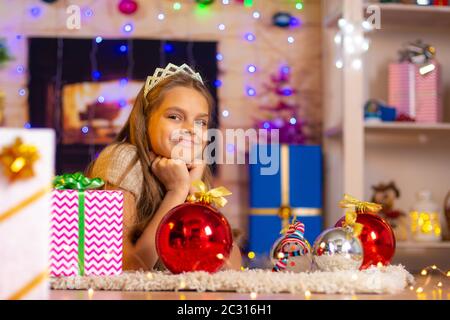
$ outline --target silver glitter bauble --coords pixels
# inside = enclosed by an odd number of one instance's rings
[[[358,238],[354,236],[351,229],[337,227],[326,230],[319,235],[314,244],[312,253],[314,266],[323,271],[356,270],[357,270],[361,267],[364,257],[362,244]]]
[[[307,250],[302,246],[298,243],[293,242],[283,243],[282,240],[286,238],[283,236],[276,240],[272,248],[270,256],[273,264],[275,267],[279,263],[283,263],[283,269],[277,271],[288,271],[297,273],[310,271],[312,264],[311,246],[306,239],[302,239],[303,243],[307,248]],[[287,252],[287,258],[282,262],[283,259],[286,255]],[[303,254],[299,254],[300,251]]]

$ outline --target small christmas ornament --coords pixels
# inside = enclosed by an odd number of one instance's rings
[[[427,64],[435,58],[436,54],[436,48],[433,46],[425,43],[421,40],[417,40],[410,43],[403,49],[399,51],[400,62],[409,62],[417,64]]]
[[[286,12],[278,12],[273,15],[272,20],[273,25],[281,28],[285,28],[289,27],[293,24],[295,24],[295,20],[296,20],[290,13]]]
[[[3,171],[5,176],[12,182],[16,180],[31,178],[35,175],[33,168],[34,164],[39,158],[39,153],[36,147],[32,145],[25,144],[19,136],[12,145],[3,147],[2,151],[0,153],[0,165],[3,165],[4,169]]]
[[[209,190],[202,181],[197,181],[192,184],[200,191],[188,197],[187,202],[176,207],[169,211],[159,225],[156,234],[156,246],[158,254],[165,267],[175,274],[194,271],[216,272],[225,264],[231,252],[233,239],[230,226],[225,217],[216,209],[212,205],[223,207],[227,201],[224,197],[232,193],[225,188],[221,187]]]
[[[351,228],[344,228],[339,227],[326,230],[319,235],[314,244],[313,249],[313,260],[315,267],[322,271],[358,270],[362,265],[364,254],[364,250],[360,241]]]
[[[138,5],[136,1],[132,0],[121,0],[118,5],[118,8],[120,12],[126,15],[130,15],[135,13],[137,11],[138,7]]]
[[[279,238],[275,243],[271,251],[271,260],[274,265],[273,270],[275,272],[281,271],[306,272],[310,270],[312,262],[311,253],[311,247],[307,240],[304,237],[305,225],[300,222],[296,222],[291,224],[285,235]]]
[[[348,208],[353,209],[336,223],[335,227],[340,227],[349,225],[354,221],[362,226],[359,238],[362,244],[364,251],[364,260],[361,269],[366,269],[372,265],[388,265],[394,255],[396,242],[394,234],[392,229],[386,221],[380,217],[376,215],[381,209],[381,205],[374,203],[360,201],[346,194],[340,204],[341,208]]]

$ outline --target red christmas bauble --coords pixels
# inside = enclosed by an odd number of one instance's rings
[[[169,211],[158,227],[156,234],[156,248],[159,256],[164,264],[171,272],[176,274],[184,272],[199,271],[216,272],[221,268],[230,255],[232,247],[232,238],[231,229],[227,220],[223,215],[210,205],[199,203],[186,203],[178,206]]]
[[[136,12],[138,8],[138,5],[136,1],[132,0],[121,0],[118,5],[118,8],[121,13],[128,15],[130,15]]]
[[[388,265],[393,257],[395,251],[396,243],[395,237],[392,229],[386,221],[377,215],[369,213],[358,213],[356,222],[363,225],[362,231],[359,237],[362,243],[364,252],[364,257],[361,270],[366,269],[372,265],[378,265],[378,263],[382,263],[384,265]],[[341,227],[345,221],[345,216],[336,223],[335,227]]]

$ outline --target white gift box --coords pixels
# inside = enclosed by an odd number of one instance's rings
[[[4,171],[4,167],[0,162],[0,299],[46,299],[48,295],[48,281],[49,224],[50,210],[51,185],[54,174],[55,144],[55,135],[53,130],[47,129],[20,129],[0,128],[0,155],[6,146],[11,146],[19,136],[24,144],[36,146],[40,158],[33,164],[34,176],[26,179],[10,181]]]

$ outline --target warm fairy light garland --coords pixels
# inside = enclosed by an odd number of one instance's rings
[[[417,294],[421,294],[424,293],[424,287],[429,286],[431,281],[431,276],[430,269],[438,272],[440,276],[437,283],[433,285],[433,287],[437,287],[438,290],[442,290],[443,285],[441,277],[448,278],[450,277],[450,270],[446,272],[439,268],[435,265],[424,267],[420,273],[421,276],[428,276],[423,285],[416,288],[415,290],[414,286],[410,286],[409,288],[412,292],[414,289]]]

